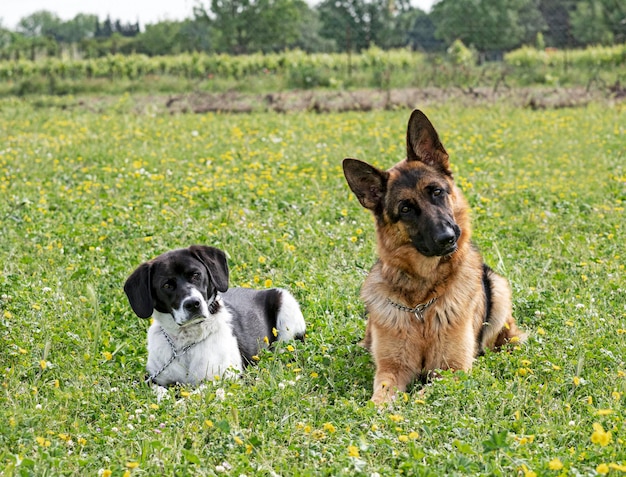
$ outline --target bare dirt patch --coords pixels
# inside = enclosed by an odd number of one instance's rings
[[[559,88],[502,88],[498,90],[491,88],[410,88],[385,90],[325,91],[288,91],[260,94],[241,93],[233,91],[221,93],[193,92],[175,95],[133,95],[128,98],[128,107],[137,112],[171,113],[169,114],[218,112],[233,113],[246,113],[262,111],[286,112],[309,111],[318,113],[391,109],[406,109],[450,102],[469,106],[485,104],[505,104],[534,109],[553,109],[584,106],[592,102],[618,102],[626,100],[626,89],[617,84],[608,88],[596,89],[581,87]],[[104,109],[117,99],[99,97],[80,100],[65,107],[84,107],[95,110]]]

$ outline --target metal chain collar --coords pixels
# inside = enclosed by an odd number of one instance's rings
[[[158,376],[168,368],[176,358],[184,356],[189,350],[204,340],[198,342],[194,342],[182,348],[180,351],[176,349],[174,343],[162,327],[160,330],[163,335],[170,346],[172,354],[168,361],[157,371],[148,377],[145,382],[149,384],[156,381],[155,380]]]
[[[179,352],[176,348],[171,337],[167,334],[163,328],[159,328],[161,332],[170,346],[172,354],[168,361],[157,371],[149,376],[145,381],[147,384],[153,383],[157,377],[169,367],[176,358],[184,356],[189,350],[204,340],[192,343],[184,347]],[[210,304],[209,305],[209,314],[215,314],[219,309],[221,298],[216,291]]]
[[[435,296],[426,303],[419,304],[412,308],[395,302],[388,298],[387,300],[389,304],[402,311],[408,312],[414,314],[414,315],[418,321],[423,322],[424,320],[424,314],[427,308],[428,308],[437,300],[437,296]]]

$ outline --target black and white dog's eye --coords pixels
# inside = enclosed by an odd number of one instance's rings
[[[168,290],[173,289],[175,288],[175,284],[172,280],[168,280],[162,284],[162,288]]]
[[[201,278],[201,274],[197,272],[195,273],[193,273],[191,277],[191,280],[195,281],[199,281]]]

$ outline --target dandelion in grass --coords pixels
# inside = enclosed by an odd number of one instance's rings
[[[326,422],[325,424],[324,422],[323,429],[326,431],[332,434],[332,433],[336,432],[336,428],[335,427],[332,423],[328,422]]]
[[[351,445],[349,446],[348,447],[348,455],[349,457],[358,458],[360,457],[359,450],[357,446]]]
[[[40,436],[39,436],[34,440],[42,447],[50,447],[51,443],[51,441]]]
[[[605,431],[602,425],[598,423],[594,423],[593,426],[594,431],[591,436],[592,443],[597,444],[603,447],[607,446],[612,440],[612,435],[610,431]]]
[[[548,466],[550,470],[561,470],[563,467],[563,465],[559,458],[554,458],[549,462]]]
[[[608,465],[604,463],[600,464],[596,467],[596,472],[601,475],[605,475],[609,473],[610,470]]]
[[[398,423],[403,421],[403,417],[399,415],[393,414],[392,413],[389,417],[391,421]]]

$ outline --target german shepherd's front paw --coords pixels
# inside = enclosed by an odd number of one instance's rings
[[[389,381],[383,380],[383,381],[375,383],[374,392],[371,399],[377,406],[382,407],[383,405],[390,404],[396,399],[396,394],[398,390],[398,386],[395,384],[393,384]]]

